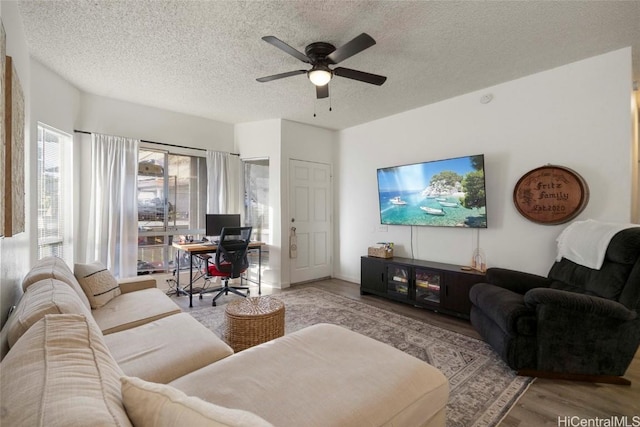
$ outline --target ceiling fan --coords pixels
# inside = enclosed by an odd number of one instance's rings
[[[380,86],[386,81],[386,77],[343,67],[329,68],[329,65],[334,65],[376,44],[375,40],[366,33],[362,33],[344,45],[336,49],[332,44],[325,42],[315,42],[306,46],[304,54],[274,36],[266,36],[262,39],[301,61],[312,65],[311,70],[297,70],[258,78],[257,82],[265,82],[307,73],[308,78],[316,87],[317,99],[329,97],[328,83],[334,75]]]

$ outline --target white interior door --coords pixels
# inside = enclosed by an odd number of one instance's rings
[[[332,274],[332,259],[331,255],[332,247],[332,213],[331,175],[330,165],[326,164],[295,160],[290,160],[290,225],[290,236],[294,227],[295,231],[296,251],[290,251],[290,283],[298,283],[328,277]]]

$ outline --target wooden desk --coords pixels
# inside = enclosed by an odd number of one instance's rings
[[[193,270],[193,257],[200,254],[215,253],[217,250],[217,245],[209,243],[186,243],[182,244],[174,241],[171,245],[178,250],[178,256],[180,251],[182,251],[189,254],[189,291],[184,291],[180,286],[180,268],[179,255],[176,267],[176,285],[179,292],[183,292],[189,294],[189,307],[192,307]],[[249,243],[249,250],[258,250],[258,294],[261,295],[261,269],[262,247],[266,243],[257,241]]]

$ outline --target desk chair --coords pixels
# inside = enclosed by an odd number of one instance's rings
[[[216,300],[224,293],[226,296],[230,292],[240,296],[245,297],[249,295],[249,288],[241,286],[229,286],[229,279],[238,278],[248,268],[249,264],[247,253],[251,235],[252,227],[225,227],[222,230],[214,259],[214,265],[209,264],[207,268],[209,276],[221,277],[225,282],[213,299],[212,306],[216,306]],[[246,289],[246,293],[239,292]]]

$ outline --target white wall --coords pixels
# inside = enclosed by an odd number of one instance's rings
[[[75,129],[91,132],[108,134],[188,147],[229,152],[234,151],[234,132],[233,125],[216,121],[108,98],[82,92],[80,101],[81,107]],[[87,232],[90,199],[91,169],[91,154],[90,137],[76,133],[80,160],[79,177],[80,187],[78,228],[81,235]],[[84,239],[76,239],[76,262],[93,261],[85,259],[86,247]],[[199,152],[203,157],[205,152]]]
[[[0,237],[0,325],[3,325],[6,320],[9,308],[13,305],[22,292],[20,287],[22,279],[28,270],[29,262],[31,258],[30,243],[31,230],[34,225],[31,204],[32,195],[30,191],[32,170],[28,161],[25,165],[25,232],[17,234],[12,237]],[[35,147],[32,140],[31,125],[31,81],[29,55],[22,25],[22,20],[17,7],[17,3],[3,1],[0,11],[0,17],[5,30],[6,38],[6,55],[11,56],[22,87],[25,103],[25,159],[29,159]]]
[[[332,164],[335,132],[325,129],[289,121],[277,119],[257,122],[239,124],[235,126],[236,149],[240,152],[243,159],[260,158],[270,158],[269,198],[272,209],[270,213],[271,240],[269,248],[270,267],[263,276],[263,280],[274,287],[285,288],[290,286],[290,265],[288,256],[289,204],[288,176],[290,159],[294,159]]]
[[[631,193],[632,207],[632,212],[631,216],[632,222],[640,224],[640,113],[639,109],[640,103],[640,90],[636,90],[632,97],[631,102],[632,116],[631,120],[632,124],[632,135],[633,139],[632,148],[632,154],[631,158],[632,162],[632,189]]]
[[[411,227],[389,226],[387,232],[379,232],[376,169],[382,167],[484,153],[487,194],[488,229],[480,230],[428,227],[413,227],[414,258],[468,265],[478,235],[489,266],[500,266],[546,275],[555,257],[555,239],[566,225],[546,226],[530,222],[518,213],[512,201],[513,188],[518,179],[529,170],[550,163],[569,167],[583,176],[590,187],[590,202],[578,219],[590,218],[629,223],[631,214],[632,140],[629,97],[631,90],[631,48],[620,50],[571,64],[345,130],[339,133],[336,151],[336,170],[340,218],[336,251],[339,256],[335,263],[336,277],[359,283],[361,257],[370,245],[378,241],[396,242],[396,255],[411,257]],[[494,98],[490,104],[480,104],[480,96],[492,93]]]
[[[82,108],[77,123],[79,130],[141,139],[158,142],[212,150],[232,152],[234,147],[234,128],[231,124],[127,102],[91,94],[83,93],[81,102]]]
[[[282,200],[280,206],[283,213],[281,227],[283,234],[282,239],[284,243],[283,247],[282,268],[282,287],[290,287],[290,260],[288,256],[289,250],[288,246],[289,232],[291,225],[289,181],[290,159],[328,164],[333,168],[333,151],[336,132],[326,129],[290,121],[282,120],[282,138],[281,188]]]
[[[281,164],[281,125],[278,119],[239,124],[235,125],[235,138],[236,150],[240,153],[242,160],[269,158],[269,204],[271,208],[269,213],[270,241],[266,242],[269,246],[269,266],[263,273],[261,281],[275,287],[280,287],[282,274],[281,265],[282,254],[281,217],[281,211],[279,207],[281,202],[281,178],[280,174]]]
[[[7,309],[20,294],[19,285],[36,254],[30,238],[35,231],[35,185],[30,178],[35,164],[36,126],[37,120],[72,134],[73,128],[199,148],[240,152],[243,158],[269,158],[273,240],[270,244],[271,269],[265,276],[265,281],[284,287],[289,286],[289,267],[286,244],[288,225],[288,178],[289,158],[332,164],[334,176],[335,215],[334,276],[359,282],[360,259],[370,244],[382,240],[396,241],[398,256],[411,256],[411,230],[406,227],[388,227],[388,232],[380,232],[376,188],[376,168],[478,153],[485,153],[489,226],[488,230],[414,228],[414,257],[461,264],[468,264],[478,233],[490,266],[503,266],[546,275],[555,254],[554,240],[564,226],[543,226],[529,222],[518,214],[512,203],[513,185],[527,170],[549,163],[567,166],[579,172],[590,183],[591,201],[579,218],[594,218],[612,221],[629,221],[632,209],[630,197],[638,187],[632,185],[633,132],[629,123],[629,96],[631,85],[631,51],[624,49],[339,132],[279,120],[233,125],[82,93],[36,61],[30,59],[16,2],[1,2],[0,12],[7,36],[7,54],[12,56],[22,83],[26,106],[26,232],[11,238],[0,239],[0,322],[5,322]],[[81,236],[86,227],[88,169],[91,149],[77,136],[74,143],[74,164],[78,185],[74,201],[74,216],[78,217],[76,235]],[[480,95],[491,92],[495,99],[488,105],[479,104]],[[84,254],[84,248],[76,247],[76,255]]]
[[[76,119],[80,110],[80,99],[81,93],[78,89],[36,60],[31,58],[32,94],[32,112],[31,131],[35,153],[37,141],[37,127],[39,122],[55,128],[68,134],[72,137]],[[75,259],[75,237],[79,235],[78,222],[80,180],[73,179],[68,188],[68,205],[62,209],[66,213],[64,226],[71,230],[64,255],[65,260],[71,267]],[[63,160],[63,167],[71,167],[69,176],[73,177],[77,176],[80,164],[79,160],[78,141],[74,141],[71,147],[67,147]],[[37,192],[34,186],[30,192],[32,205],[37,206]],[[37,256],[37,239],[31,239],[31,248],[34,258]],[[37,167],[37,156],[33,155],[28,160],[33,170]],[[35,208],[32,213],[34,224],[37,218]],[[35,228],[32,233],[38,233]]]

